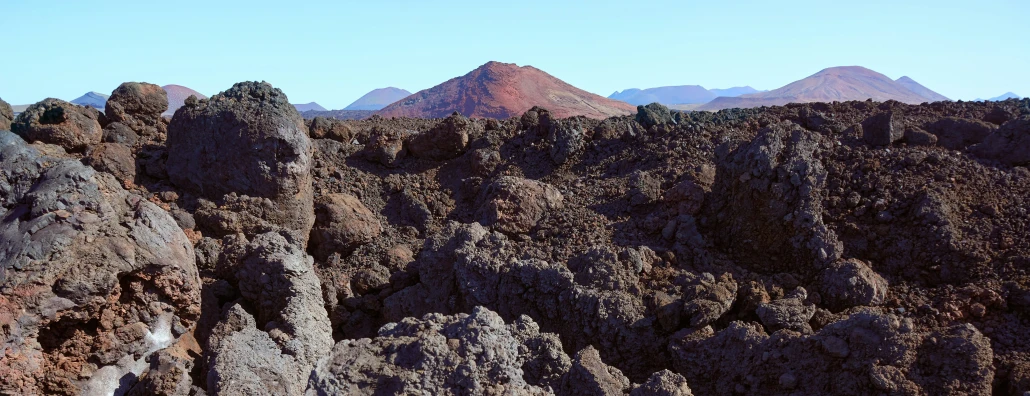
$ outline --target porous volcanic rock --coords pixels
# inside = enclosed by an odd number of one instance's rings
[[[70,152],[82,152],[101,141],[102,131],[98,118],[98,112],[57,99],[49,98],[30,106],[15,119],[10,130],[30,142],[40,142],[57,145]]]
[[[191,101],[177,111],[168,129],[167,173],[173,183],[180,188],[217,203],[224,201],[224,196],[233,193],[252,202],[242,206],[241,210],[271,224],[285,229],[300,231],[306,236],[314,221],[312,206],[311,165],[312,146],[303,120],[282,92],[266,83],[246,82],[236,84],[230,89],[207,100]]]
[[[551,363],[545,360],[548,354],[530,355],[523,345],[527,338],[536,338],[540,335],[518,330],[517,324],[507,325],[496,313],[478,306],[471,313],[451,316],[432,314],[419,319],[409,318],[384,326],[373,339],[346,340],[336,344],[328,360],[320,364],[312,377],[310,389],[316,394],[345,394],[368,395],[406,391],[442,395],[481,394],[511,394],[544,395],[549,393],[545,384],[527,382],[523,370],[524,366],[537,367]],[[567,359],[559,344],[550,353]],[[399,353],[396,358],[388,358],[391,352]]]
[[[168,109],[169,103],[166,91],[157,85],[137,82],[125,82],[115,89],[107,100],[105,111],[106,118],[109,122],[122,124],[136,132],[147,141],[154,140],[163,141],[168,127],[162,120],[162,114]]]
[[[88,153],[84,163],[99,171],[110,173],[123,183],[134,181],[136,174],[136,164],[131,149],[127,146],[115,143],[101,143],[91,149]]]
[[[408,142],[407,147],[409,153],[416,158],[424,158],[436,160],[444,160],[454,158],[464,153],[467,149],[469,137],[469,131],[475,124],[458,113],[454,113],[443,120],[438,125],[427,131],[412,136]]]
[[[315,224],[312,230],[310,239],[311,247],[317,257],[323,260],[335,252],[347,255],[359,246],[370,242],[382,232],[382,227],[378,218],[357,198],[348,194],[331,194],[319,197],[315,202]]]
[[[482,225],[491,226],[505,233],[525,233],[532,229],[548,211],[562,208],[562,195],[557,189],[550,185],[533,180],[505,176],[498,179],[486,187],[481,194],[479,209],[479,218]]]
[[[861,260],[856,259],[840,260],[833,264],[821,274],[822,298],[825,305],[838,310],[857,306],[876,306],[881,304],[885,301],[888,288],[888,282]]]
[[[10,104],[0,99],[0,131],[8,131],[11,129],[11,125],[14,119],[14,114],[13,109]]]
[[[676,370],[685,376],[693,391],[705,394],[753,393],[778,395],[823,393],[846,394],[863,394],[883,392],[939,394],[990,394],[994,375],[990,342],[972,325],[961,325],[920,331],[914,328],[911,320],[873,311],[862,311],[827,326],[812,336],[784,330],[770,335],[754,323],[734,322],[717,332],[710,327],[701,329],[671,344]]]
[[[125,191],[110,174],[97,172],[77,161],[45,156],[10,132],[0,132],[0,168],[4,178],[0,249],[0,262],[3,266],[2,339],[7,351],[0,364],[0,390],[20,394],[113,392],[120,382],[131,385],[148,367],[144,357],[171,344],[191,330],[200,313],[200,283],[191,242],[168,213],[139,196]]]
[[[325,310],[319,280],[313,271],[313,259],[303,252],[300,239],[287,232],[279,233],[272,232],[255,236],[251,241],[238,238],[232,240],[236,248],[226,250],[240,253],[224,255],[223,264],[236,280],[241,299],[224,305],[221,319],[211,332],[207,352],[207,390],[221,394],[243,395],[262,394],[302,394],[315,364],[330,351],[333,341],[328,315]],[[253,308],[249,311],[243,308],[244,304]]]
[[[1012,120],[1005,123],[995,132],[987,136],[982,143],[975,146],[971,149],[979,155],[988,158],[994,159],[1006,164],[1016,166],[1030,166],[1030,118],[1024,117],[1019,119]]]

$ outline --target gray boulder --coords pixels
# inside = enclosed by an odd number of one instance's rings
[[[239,244],[247,243],[240,248],[227,247],[226,251],[239,251],[239,256],[226,257],[224,264],[236,279],[242,300],[228,305],[208,342],[208,369],[207,380],[208,390],[220,394],[252,395],[257,394],[302,394],[305,388],[307,379],[317,362],[328,353],[333,344],[332,331],[322,295],[320,282],[314,271],[312,258],[305,253],[294,236],[277,233],[267,233],[256,236],[249,242],[236,238]],[[252,314],[241,307],[244,303],[253,308]]]
[[[13,133],[0,131],[0,219],[0,264],[3,268],[0,283],[4,291],[4,311],[15,313],[0,334],[0,341],[6,346],[5,375],[0,378],[0,392],[21,394],[113,392],[121,380],[130,384],[147,370],[146,355],[172,345],[194,326],[200,312],[200,281],[191,242],[169,214],[142,197],[125,191],[111,174],[97,172],[77,161],[44,156]]]
[[[862,122],[863,138],[869,145],[876,146],[888,146],[904,137],[905,129],[903,114],[898,111],[887,111],[870,117]]]
[[[548,212],[561,209],[563,205],[563,198],[560,192],[554,187],[548,184],[532,180],[508,176],[503,176],[486,186],[480,195],[479,200],[478,218],[480,223],[486,226],[491,226],[503,232],[514,234],[529,232],[544,216]]]
[[[303,120],[284,94],[267,83],[243,82],[207,100],[189,100],[184,107],[177,111],[168,129],[167,173],[173,183],[180,188],[217,203],[223,201],[225,195],[232,193],[263,203],[245,205],[240,210],[283,229],[299,231],[306,237],[314,221],[311,170],[313,149]],[[259,210],[269,206],[272,210]]]
[[[649,128],[656,125],[671,123],[675,124],[675,120],[672,115],[672,112],[666,107],[658,103],[652,103],[647,105],[641,105],[637,106],[637,110],[636,121],[645,128]]]
[[[409,318],[383,326],[376,337],[371,339],[345,340],[337,343],[328,359],[320,363],[311,378],[307,395],[330,395],[425,394],[442,395],[497,394],[542,395],[551,393],[546,388],[526,381],[522,366],[533,365],[533,356],[523,352],[524,347],[517,334],[525,334],[524,329],[519,329],[514,325],[506,325],[499,315],[483,307],[476,307],[471,314],[459,314],[452,316],[430,314],[420,319]],[[562,355],[560,347],[552,352]]]
[[[824,305],[835,310],[840,310],[857,306],[873,306],[880,305],[885,301],[888,289],[888,282],[861,260],[855,259],[849,259],[836,262],[824,271],[821,276],[821,296]]]
[[[474,128],[475,123],[457,113],[454,113],[429,130],[424,132],[413,135],[407,143],[407,150],[413,157],[437,160],[445,160],[458,157],[467,150],[470,130]]]

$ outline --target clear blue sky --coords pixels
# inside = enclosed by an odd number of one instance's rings
[[[1008,91],[1030,96],[1030,0],[928,1],[701,1],[510,1],[503,5],[479,1],[173,1],[72,1],[0,0],[1,28],[9,38],[0,68],[0,96],[13,104],[28,104],[49,96],[70,100],[88,91],[110,92],[123,80],[186,85],[210,96],[241,80],[265,80],[284,90],[294,104],[316,101],[328,108],[341,108],[371,89],[394,85],[415,92],[463,74],[490,60],[535,66],[578,87],[606,96],[623,88],[697,84],[713,89],[747,84],[760,89],[773,89],[832,66],[861,65],[895,78],[907,75],[953,100],[996,96]]]

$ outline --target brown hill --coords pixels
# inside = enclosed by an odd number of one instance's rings
[[[780,105],[791,103],[826,102],[872,99],[876,101],[894,100],[910,104],[919,104],[928,100],[884,75],[869,69],[857,66],[827,68],[804,79],[797,81],[775,90],[736,97],[720,97],[700,107],[699,110],[719,110],[729,108],[741,108]]]
[[[635,106],[622,102],[609,99],[581,90],[534,67],[494,62],[490,62],[467,74],[447,81],[430,89],[420,91],[382,109],[378,114],[383,116],[435,118],[445,117],[456,111],[470,117],[506,118],[519,115],[534,106],[540,106],[549,110],[555,117],[585,116],[593,118],[606,118],[610,116],[635,113]]]
[[[168,96],[169,108],[163,115],[171,117],[177,109],[183,106],[185,99],[194,94],[199,99],[206,99],[206,96],[190,88],[178,85],[170,84],[162,87],[166,92]]]

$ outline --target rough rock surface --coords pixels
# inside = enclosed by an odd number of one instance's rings
[[[414,157],[438,160],[445,160],[454,158],[464,153],[468,145],[469,133],[468,129],[472,128],[474,124],[467,118],[455,113],[441,121],[439,125],[425,132],[414,135],[407,143],[408,152]]]
[[[7,352],[0,360],[0,388],[5,392],[29,394],[44,393],[114,392],[120,381],[132,383],[147,367],[144,357],[171,344],[192,328],[200,313],[200,284],[191,243],[169,214],[139,196],[125,191],[111,175],[97,172],[77,161],[47,157],[8,131],[0,133],[0,171],[3,220],[0,225],[0,262],[3,266],[0,312],[3,330],[0,336]]]
[[[180,188],[219,204],[224,203],[226,194],[236,194],[251,203],[233,206],[229,211],[252,216],[284,229],[302,231],[305,235],[313,224],[311,178],[310,172],[312,148],[303,120],[282,92],[266,83],[248,82],[238,84],[208,100],[190,101],[176,113],[168,129],[167,173],[173,183]]]
[[[57,145],[70,152],[81,152],[94,145],[100,143],[102,136],[102,130],[98,118],[98,113],[87,108],[79,106],[57,99],[50,98],[30,106],[16,118],[11,126],[11,130],[29,142],[40,142]]]
[[[134,181],[136,174],[136,162],[129,147],[121,144],[111,143],[101,143],[91,149],[88,153],[84,163],[99,171],[108,172],[124,183]]]
[[[408,318],[382,327],[374,339],[343,340],[334,347],[329,359],[320,364],[312,377],[309,394],[326,395],[343,394],[366,395],[394,393],[418,393],[440,395],[486,394],[548,394],[546,385],[528,383],[524,377],[523,366],[543,363],[526,353],[514,324],[508,325],[494,312],[477,306],[470,314],[450,316],[431,314],[421,319]],[[564,355],[559,346],[551,353]]]
[[[372,393],[516,393],[520,390],[561,394],[1021,394],[1030,391],[1030,275],[1030,174],[1022,157],[1030,99],[987,103],[941,102],[919,105],[874,101],[799,104],[717,112],[671,112],[667,121],[645,126],[633,116],[560,119],[541,107],[504,120],[454,118],[468,137],[462,148],[424,155],[455,141],[428,139],[444,119],[373,118],[332,122],[324,134],[302,129],[279,112],[282,96],[246,83],[230,92],[257,92],[191,104],[179,116],[214,106],[263,125],[229,128],[229,119],[199,114],[192,124],[269,137],[288,130],[309,141],[309,167],[285,179],[307,184],[289,190],[278,181],[226,185],[244,174],[274,175],[300,159],[270,154],[230,172],[197,172],[195,182],[224,186],[219,194],[179,184],[164,171],[169,148],[117,122],[107,124],[103,142],[131,148],[140,172],[131,184],[82,164],[102,164],[42,141],[0,152],[0,202],[6,212],[0,254],[34,258],[7,266],[1,284],[32,276],[43,279],[0,290],[0,334],[7,341],[0,379],[9,393],[73,393],[104,390],[113,383],[133,394],[313,394],[339,392],[356,382],[375,383]],[[201,281],[158,287],[149,272],[110,268],[152,268],[126,229],[182,229]],[[68,220],[75,239],[63,252],[93,251],[123,240],[107,253],[77,255],[75,263],[40,258],[35,237]],[[888,113],[892,131],[905,134],[887,145],[868,142],[863,121]],[[324,214],[313,229],[283,226],[284,210]],[[119,215],[106,217],[77,207],[94,207],[94,184]],[[83,185],[74,194],[52,195],[53,185]],[[101,287],[90,276],[128,272]],[[416,156],[410,146],[421,135],[429,149]],[[162,259],[176,244],[145,249]],[[305,191],[314,199],[283,205]],[[56,202],[34,213],[31,202]]]
[[[824,305],[838,310],[858,306],[877,306],[885,302],[888,289],[888,282],[880,275],[871,269],[868,265],[857,259],[847,259],[833,264],[821,273],[822,297]]]
[[[479,219],[483,225],[492,226],[503,232],[510,233],[525,233],[529,231],[550,211],[562,208],[562,195],[558,190],[547,184],[532,180],[509,177],[501,177],[485,188],[481,194],[479,209]]]
[[[230,255],[223,258],[236,280],[241,298],[226,305],[221,320],[213,329],[209,340],[207,384],[208,390],[221,394],[301,394],[305,390],[308,377],[317,362],[327,354],[333,343],[328,315],[325,310],[319,281],[312,268],[313,260],[303,252],[297,239],[288,234],[268,233],[256,236],[248,243],[237,240],[239,256]]]
[[[169,103],[166,91],[157,85],[137,82],[128,82],[122,84],[113,91],[106,104],[105,113],[107,120],[112,123],[119,123],[136,132],[146,140],[163,140],[167,130],[167,126],[161,119],[163,113],[168,109]]]
[[[14,119],[14,114],[13,109],[10,104],[0,99],[0,131],[8,131],[11,129],[11,125]]]
[[[349,254],[359,246],[370,242],[383,231],[379,219],[357,198],[348,194],[332,194],[319,197],[315,203],[315,225],[311,232],[310,244],[315,255],[323,260],[333,253]]]

